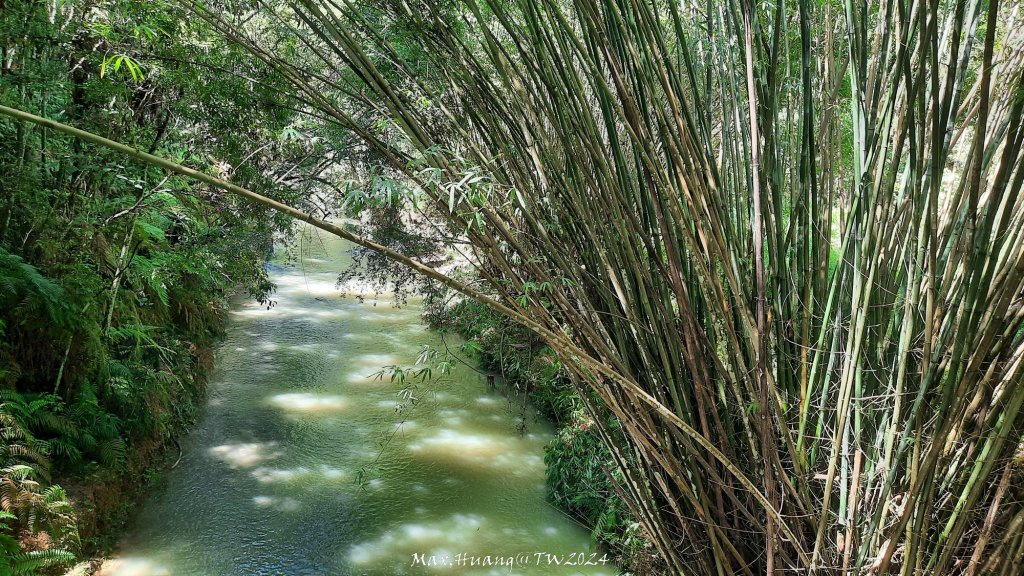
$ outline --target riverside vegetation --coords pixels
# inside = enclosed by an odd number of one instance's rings
[[[133,140],[137,123],[78,116],[38,101],[60,90],[4,91],[3,130],[28,145],[6,152],[4,161],[62,171],[50,149],[56,141],[101,159],[93,168],[121,163],[193,191],[196,211],[218,206],[217,218],[275,210],[358,244],[359,274],[432,296],[439,321],[471,335],[490,362],[563,418],[563,433],[547,455],[554,498],[646,564],[667,574],[844,573],[1018,575],[1024,555],[1024,202],[1024,30],[1019,1],[975,0],[641,2],[636,0],[380,1],[302,0],[286,3],[184,0],[166,3],[106,3],[91,15],[125,14],[124,48],[84,43],[98,76],[121,73],[121,89],[136,94],[176,62],[191,63],[180,71],[246,87],[224,97],[181,83],[179,129],[219,128],[178,148],[154,149]],[[79,2],[5,2],[2,8],[46,6],[37,19],[50,24],[83,17]],[[11,252],[49,278],[57,274],[20,253],[53,229],[16,215],[25,239]],[[45,41],[28,57],[16,48],[5,83],[61,44]],[[255,165],[247,155],[283,149],[299,156],[286,170],[280,157]],[[76,318],[96,314],[106,334],[110,306],[82,306]],[[30,214],[68,214],[59,202],[40,201]],[[225,151],[219,145],[254,127],[260,131]],[[122,292],[117,272],[102,289],[108,295]],[[225,225],[229,235],[245,229],[245,218]],[[138,101],[103,96],[104,107]],[[578,482],[594,490],[591,496],[565,488]],[[33,34],[6,35],[15,47]],[[184,54],[166,55],[180,41]]]
[[[201,396],[212,345],[222,326],[227,296],[239,286],[258,298],[268,299],[270,287],[262,267],[273,231],[286,223],[261,209],[196,188],[185,180],[142,165],[122,162],[117,156],[43,128],[2,122],[0,126],[0,507],[0,574],[27,574],[102,550],[145,487],[174,435],[193,418],[194,401]],[[288,141],[270,147],[256,141],[285,127],[287,116],[260,105],[262,96],[234,77],[213,77],[191,65],[197,57],[206,57],[208,66],[240,66],[245,55],[222,44],[210,44],[205,55],[195,48],[210,32],[200,26],[187,27],[156,4],[120,2],[44,2],[9,0],[0,3],[0,103],[62,118],[87,128],[114,134],[132,145],[184,160],[216,157],[233,166],[231,173],[260,189],[271,185],[270,167],[291,167]],[[267,110],[248,131],[238,130],[238,116],[254,117],[254,108]],[[141,70],[136,52],[144,48],[152,63]]]

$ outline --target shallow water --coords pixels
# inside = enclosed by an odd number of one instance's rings
[[[419,385],[417,406],[399,411],[399,385],[371,376],[387,365],[412,365],[424,343],[441,349],[440,337],[422,327],[416,303],[397,310],[388,299],[362,302],[340,296],[334,282],[348,260],[342,240],[301,232],[302,259],[290,263],[280,256],[272,265],[276,305],[269,310],[255,302],[239,303],[234,309],[226,338],[218,349],[207,406],[197,427],[182,443],[184,457],[139,512],[113,559],[104,564],[103,576],[376,575],[456,574],[461,575],[614,575],[618,571],[593,548],[587,533],[545,502],[543,447],[551,438],[551,428],[531,412],[526,415],[526,434],[517,431],[522,412],[497,393],[489,393],[481,375],[460,366],[448,377]]]

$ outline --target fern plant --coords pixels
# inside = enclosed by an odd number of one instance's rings
[[[0,304],[15,312],[10,316],[27,321],[31,320],[38,321],[41,315],[48,319],[50,323],[62,327],[71,327],[75,321],[74,311],[68,302],[67,296],[63,288],[51,279],[44,276],[33,266],[27,263],[20,257],[9,253],[0,246]]]
[[[52,549],[28,551],[23,551],[15,537],[10,534],[13,530],[8,522],[16,521],[17,517],[9,512],[0,510],[0,576],[31,576],[39,573],[41,569],[55,566],[66,565],[74,559],[74,555],[69,551],[61,549]]]
[[[79,540],[74,511],[65,491],[58,486],[47,486],[49,478],[49,443],[36,439],[24,421],[17,418],[18,414],[31,418],[40,405],[34,402],[26,403],[21,399],[0,403],[0,510],[7,520],[14,521],[17,526],[31,532],[45,530],[53,540],[62,544],[78,545]],[[3,398],[13,398],[18,396],[6,389]]]

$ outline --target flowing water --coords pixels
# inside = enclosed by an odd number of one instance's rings
[[[456,368],[449,377],[418,385],[416,406],[396,411],[402,401],[399,384],[372,376],[386,365],[411,365],[424,344],[442,348],[441,338],[420,324],[417,304],[395,309],[388,298],[377,301],[342,298],[334,282],[348,261],[344,242],[301,231],[301,259],[290,263],[279,257],[272,265],[276,305],[269,309],[251,301],[235,306],[225,339],[218,350],[207,406],[195,430],[182,442],[183,458],[141,509],[114,557],[103,566],[102,576],[389,575],[443,574],[472,575],[615,575],[617,570],[592,548],[588,534],[545,502],[543,448],[552,431],[534,412],[526,413],[526,434],[520,434],[521,408],[486,387],[481,376],[468,368]]]

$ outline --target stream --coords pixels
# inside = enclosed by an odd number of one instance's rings
[[[560,575],[612,576],[619,572],[592,544],[588,532],[545,501],[543,446],[552,439],[552,428],[531,409],[525,413],[525,433],[520,433],[522,406],[488,389],[481,374],[460,365],[449,375],[418,384],[416,406],[402,408],[399,384],[373,376],[389,365],[412,366],[424,344],[443,350],[441,337],[423,326],[417,302],[396,309],[388,296],[363,301],[342,297],[335,281],[350,259],[345,241],[300,228],[298,258],[288,262],[280,253],[269,267],[277,289],[273,308],[244,300],[233,306],[225,338],[218,347],[207,403],[194,430],[181,441],[183,457],[141,506],[112,558],[101,567],[101,576],[392,575]]]

